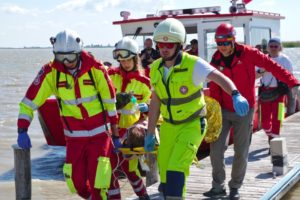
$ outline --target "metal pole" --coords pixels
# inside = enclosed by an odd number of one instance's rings
[[[152,154],[148,153],[150,154],[146,154],[146,157],[147,163],[150,169],[150,171],[147,171],[146,174],[146,185],[147,187],[150,186],[155,183],[158,182],[158,172],[157,163],[156,154]]]
[[[261,197],[261,200],[278,200],[282,198],[293,186],[299,182],[300,178],[300,164],[298,164],[287,174],[278,182],[268,191],[265,193],[263,197]]]
[[[16,200],[30,200],[31,198],[31,166],[30,153],[30,149],[24,149],[20,148],[17,144],[11,145],[14,150],[14,158],[15,178],[15,182]]]

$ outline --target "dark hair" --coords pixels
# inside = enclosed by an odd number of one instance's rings
[[[198,43],[197,39],[192,39],[190,42],[190,44],[198,44]]]

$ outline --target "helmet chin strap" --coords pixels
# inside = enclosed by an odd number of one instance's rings
[[[67,67],[63,62],[64,69],[65,71],[70,70],[75,70],[75,71],[72,75],[73,77],[77,76],[79,70],[80,62],[80,57],[78,54],[76,61],[77,62],[75,67],[73,68]],[[72,89],[73,88],[72,86],[68,81],[67,74],[65,73],[66,84],[66,88],[68,89]]]
[[[235,42],[233,40],[231,44],[232,46],[232,50],[231,48],[230,56],[235,50]]]
[[[170,61],[174,59],[178,56],[179,53],[182,48],[182,45],[180,44],[176,44],[177,46],[174,54],[171,56],[162,60],[165,62],[166,61]]]

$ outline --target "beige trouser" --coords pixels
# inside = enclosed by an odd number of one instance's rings
[[[229,182],[229,188],[240,188],[244,179],[246,171],[248,158],[248,153],[249,149],[252,130],[253,109],[250,109],[247,115],[242,117],[238,116],[235,112],[227,111],[229,110],[222,109],[222,131],[217,141],[210,144],[210,156],[212,167],[212,178],[213,176],[212,187],[214,188],[221,189],[225,189],[225,179],[226,175],[225,172],[224,153],[226,149],[226,139],[231,128],[233,127],[234,131],[234,155],[231,174],[231,179]]]

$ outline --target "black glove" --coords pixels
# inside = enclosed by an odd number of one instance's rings
[[[124,108],[131,100],[131,98],[132,94],[126,93],[117,93],[116,96],[116,109],[118,110]]]

